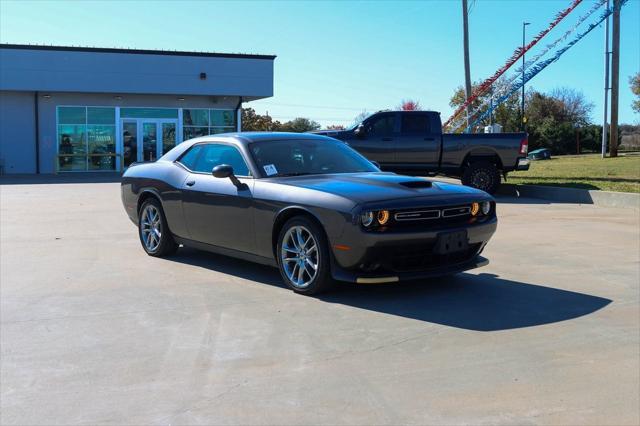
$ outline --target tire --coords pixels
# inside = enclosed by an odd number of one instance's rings
[[[461,180],[464,185],[476,188],[484,191],[493,194],[497,191],[501,183],[501,176],[499,171],[495,164],[484,161],[472,162],[464,171]]]
[[[295,216],[287,221],[279,232],[276,253],[279,270],[285,284],[296,293],[311,295],[318,294],[331,288],[334,283],[330,272],[330,255],[327,240],[323,231],[316,223],[304,216]],[[315,271],[312,265],[316,266]]]
[[[174,240],[168,228],[167,221],[160,203],[157,199],[152,197],[144,201],[140,209],[138,224],[139,238],[143,248],[149,256],[162,257],[170,255],[176,252],[178,245]]]

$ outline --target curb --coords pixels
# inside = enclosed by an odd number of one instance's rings
[[[538,198],[561,203],[567,203],[590,204],[608,207],[616,207],[640,209],[640,194],[608,191],[594,190],[533,185],[502,184],[498,192],[501,195],[520,197]]]

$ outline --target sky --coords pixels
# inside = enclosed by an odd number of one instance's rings
[[[281,121],[307,116],[323,125],[351,123],[359,113],[397,107],[403,99],[418,100],[423,108],[442,111],[443,121],[453,112],[448,103],[455,88],[464,84],[461,0],[389,1],[288,1],[284,2],[214,1],[24,1],[0,0],[0,42],[57,45],[270,54],[277,55],[274,66],[274,97],[244,104]],[[522,21],[529,22],[527,40],[550,24],[556,14],[570,4],[570,0],[470,0],[469,26],[471,75],[474,81],[483,80],[495,72],[522,42]],[[604,59],[604,28],[603,24],[565,53],[559,61],[546,68],[526,86],[545,92],[561,86],[580,90],[593,105],[592,121],[602,122]],[[621,12],[620,99],[620,122],[640,123],[640,116],[630,108],[633,96],[629,88],[628,78],[640,70],[640,0],[630,0]],[[596,0],[583,0],[582,4],[540,42],[531,52],[532,56],[567,30]],[[599,12],[586,21],[594,21]]]

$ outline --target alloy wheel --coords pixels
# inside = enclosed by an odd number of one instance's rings
[[[150,252],[156,251],[159,247],[162,235],[162,224],[160,212],[154,205],[149,204],[144,209],[141,216],[141,231],[142,239],[146,249]]]
[[[298,288],[305,288],[310,285],[318,274],[319,260],[319,255],[318,244],[312,233],[305,226],[297,225],[288,229],[283,238],[281,246],[281,263],[284,271],[288,279],[292,285]]]

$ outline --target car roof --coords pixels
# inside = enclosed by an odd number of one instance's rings
[[[212,142],[222,142],[245,146],[251,143],[260,141],[279,140],[334,140],[326,136],[307,133],[281,132],[235,132],[233,133],[227,133],[204,136],[188,140],[181,143],[162,157],[160,160],[170,161],[174,161],[194,144]]]

